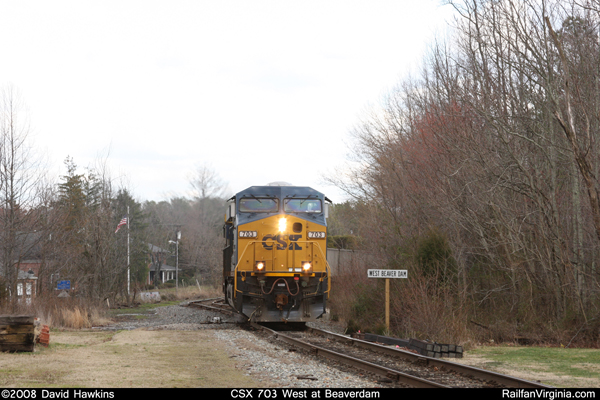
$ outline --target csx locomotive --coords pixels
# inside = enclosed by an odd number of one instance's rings
[[[331,201],[321,193],[309,187],[292,186],[281,183],[274,183],[267,186],[254,186],[238,193],[229,200],[225,218],[224,233],[226,244],[223,254],[223,289],[226,300],[236,311],[254,322],[303,322],[312,321],[324,315],[330,290],[330,271],[326,258],[326,245],[327,235],[326,222],[328,207]]]

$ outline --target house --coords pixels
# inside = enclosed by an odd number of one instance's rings
[[[176,276],[176,268],[165,263],[163,263],[160,267],[159,273],[160,275],[159,279],[162,284],[169,280],[175,280]],[[156,273],[158,266],[154,264],[150,264],[149,269],[148,284],[153,283],[154,277]]]
[[[149,251],[151,258],[151,260],[148,266],[149,270],[147,284],[152,284],[158,270],[159,275],[159,280],[162,284],[169,280],[174,280],[176,277],[176,268],[167,264],[166,259],[171,256],[171,252],[154,245],[148,244]]]
[[[20,270],[18,271],[17,286],[17,290],[18,302],[23,302],[26,304],[31,304],[36,294],[36,285],[38,278],[31,269],[27,272]]]
[[[42,263],[42,255],[41,248],[42,234],[39,232],[18,232],[16,247],[13,249],[16,260],[13,266],[17,265],[17,288],[16,292],[19,302],[24,302],[30,305],[37,293],[38,277]],[[6,277],[6,272],[2,266],[0,266],[0,276]]]

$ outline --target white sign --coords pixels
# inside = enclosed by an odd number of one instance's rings
[[[150,302],[155,301],[160,302],[161,300],[160,293],[158,292],[142,292],[138,295],[140,295],[140,299],[145,302]]]
[[[407,278],[407,270],[398,270],[378,269],[368,269],[368,278]]]

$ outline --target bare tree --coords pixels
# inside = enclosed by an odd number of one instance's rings
[[[451,1],[460,15],[455,24],[456,35],[447,43],[436,44],[424,62],[421,75],[395,88],[382,106],[364,119],[353,131],[353,167],[342,176],[330,178],[355,198],[371,205],[370,229],[363,230],[373,247],[380,250],[388,264],[409,263],[415,270],[426,273],[418,256],[439,232],[439,245],[447,242],[457,266],[453,280],[438,280],[438,290],[451,284],[461,307],[471,304],[473,315],[494,320],[499,309],[505,309],[512,325],[532,318],[544,326],[550,320],[560,325],[569,314],[585,324],[600,307],[598,265],[600,245],[597,227],[599,155],[599,57],[597,1],[581,4],[554,0],[492,1]]]
[[[204,162],[204,164],[197,166],[196,170],[190,179],[190,183],[195,193],[195,197],[199,199],[216,198],[223,198],[229,189],[227,183],[223,181],[215,170],[208,164]]]
[[[39,222],[40,214],[37,209],[43,202],[42,196],[46,184],[41,166],[41,158],[37,157],[29,143],[29,128],[24,105],[16,89],[10,86],[3,88],[0,92],[0,256],[2,272],[2,277],[12,299],[16,301],[17,289],[17,282],[20,263],[26,255],[44,237],[34,233]]]

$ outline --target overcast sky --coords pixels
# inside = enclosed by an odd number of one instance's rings
[[[296,185],[311,186],[326,193],[335,203],[344,200],[339,191],[323,184],[321,178],[345,161],[349,131],[369,105],[376,103],[396,83],[416,68],[433,37],[443,32],[451,10],[438,0],[342,1],[253,1],[203,0],[185,1],[53,1],[1,0],[0,5],[0,85],[13,85],[26,103],[35,146],[46,155],[56,178],[66,172],[63,162],[70,155],[81,169],[104,157],[117,184],[126,183],[138,200],[163,200],[176,195],[188,195],[190,175],[199,164],[211,165],[228,184],[232,192],[274,181],[286,181]]]

